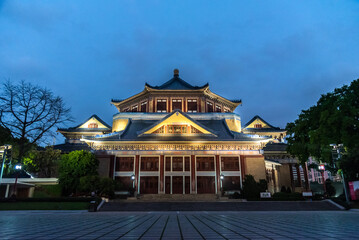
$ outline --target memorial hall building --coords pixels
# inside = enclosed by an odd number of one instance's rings
[[[283,161],[272,157],[266,157],[263,150],[268,143],[272,144],[281,143],[285,135],[285,130],[273,126],[257,116],[242,127],[241,117],[233,111],[241,104],[241,100],[227,99],[212,92],[207,84],[200,86],[193,86],[179,77],[179,71],[175,68],[173,78],[159,86],[153,86],[146,83],[142,92],[128,98],[110,101],[119,110],[113,117],[112,127],[104,122],[96,114],[74,128],[58,129],[66,138],[66,144],[80,146],[91,149],[100,161],[99,170],[100,175],[111,177],[127,186],[133,185],[137,194],[219,194],[222,189],[241,189],[245,175],[250,174],[258,181],[262,179],[268,180],[268,189],[272,192],[278,192],[282,186],[289,187],[293,190],[302,186],[303,172],[295,159]]]

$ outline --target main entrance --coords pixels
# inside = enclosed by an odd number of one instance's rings
[[[191,171],[190,166],[190,156],[165,156],[165,194],[190,194],[190,172]]]

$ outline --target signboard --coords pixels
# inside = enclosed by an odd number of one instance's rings
[[[260,198],[271,198],[271,193],[269,192],[260,192]]]
[[[351,200],[359,200],[359,181],[353,181],[348,183],[349,184],[349,188],[350,192]]]
[[[313,195],[313,193],[311,192],[302,192],[302,196],[305,197],[312,197]]]

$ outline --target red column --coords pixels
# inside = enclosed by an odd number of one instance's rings
[[[198,102],[198,112],[201,112],[201,100],[199,97]]]
[[[160,158],[160,193],[164,193],[164,155],[161,155]]]
[[[111,156],[110,160],[109,175],[110,178],[115,179],[114,174],[114,170],[115,172],[114,168],[115,166],[116,156]]]
[[[240,156],[241,171],[242,182],[243,181],[246,173],[245,168],[245,156],[241,155]]]
[[[195,155],[191,155],[191,193],[195,193],[196,191],[196,178],[195,173],[196,169],[195,160]]]
[[[155,99],[153,99],[153,110],[152,108],[153,112],[156,112]]]
[[[215,162],[216,160],[216,171],[217,187],[217,194],[221,193],[221,186],[220,171],[220,162],[219,155],[216,155]]]
[[[135,191],[138,192],[139,178],[139,169],[140,163],[139,165],[140,160],[140,156],[138,155],[136,155],[135,164]]]

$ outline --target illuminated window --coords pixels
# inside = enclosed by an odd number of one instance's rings
[[[199,130],[192,126],[191,127],[191,133],[201,133]]]
[[[171,157],[166,157],[166,166],[165,164],[166,168],[166,171],[171,171]]]
[[[182,100],[180,99],[173,99],[172,102],[172,111],[177,110],[181,110],[182,112]]]
[[[137,112],[138,110],[138,105],[136,105],[132,107],[132,112]]]
[[[187,126],[185,125],[167,125],[167,132],[173,134],[178,134],[187,133]]]
[[[164,133],[164,126],[163,126],[159,128],[155,131],[152,133]]]
[[[262,128],[262,124],[254,124],[254,128]]]
[[[158,157],[141,157],[141,171],[158,171],[159,167],[159,161]]]
[[[221,170],[224,171],[239,171],[239,161],[238,157],[221,157]]]
[[[190,158],[189,157],[185,157],[185,171],[190,171]]]
[[[195,99],[190,99],[188,100],[187,101],[187,111],[190,112],[197,112],[197,100]]]
[[[167,112],[167,100],[163,99],[159,99],[158,101],[157,99],[157,112]]]
[[[134,157],[117,157],[116,160],[116,171],[133,171],[134,169]]]
[[[122,111],[124,112],[130,112],[130,108],[127,108]]]
[[[147,100],[146,102],[142,102],[141,105],[141,110],[140,108],[141,112],[146,112],[147,110]]]
[[[96,123],[90,123],[88,126],[88,128],[98,128],[98,124]]]
[[[216,112],[221,112],[221,106],[216,105]]]
[[[224,112],[229,112],[231,111],[227,108],[224,108]]]
[[[213,171],[215,170],[214,165],[214,157],[197,157],[196,159],[196,163],[197,171]]]
[[[209,102],[207,102],[207,112],[213,112],[214,111],[213,106],[213,104]]]
[[[173,157],[172,160],[172,171],[183,171],[183,157]]]

